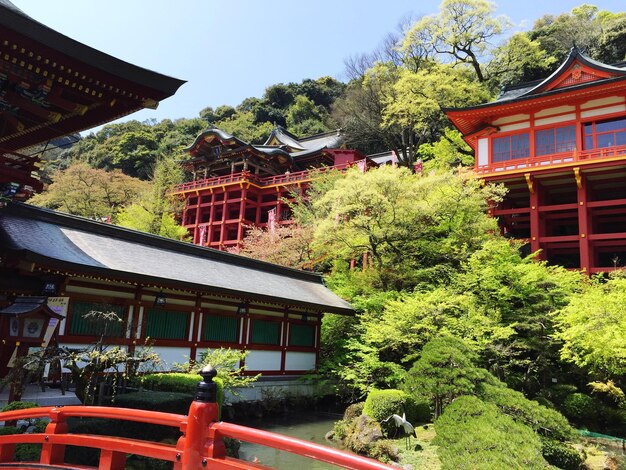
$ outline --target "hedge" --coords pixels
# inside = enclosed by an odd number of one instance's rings
[[[427,404],[418,402],[410,395],[404,391],[393,389],[385,390],[372,390],[368,395],[362,413],[379,422],[388,418],[393,414],[401,415],[406,413],[406,419],[413,424],[419,423],[428,422],[430,418],[430,410]],[[390,421],[382,428],[387,432],[395,428],[395,424]]]
[[[141,378],[141,384],[144,388],[155,391],[168,392],[185,393],[195,395],[198,383],[203,380],[201,376],[196,374],[182,373],[156,373],[146,375]],[[216,377],[212,380],[218,387],[217,399],[220,406],[223,404],[224,399],[223,384],[222,380]]]

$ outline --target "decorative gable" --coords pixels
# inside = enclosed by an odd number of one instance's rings
[[[584,83],[610,78],[618,74],[612,74],[606,71],[591,68],[576,61],[570,68],[563,73],[560,77],[555,80],[542,91],[546,91],[573,86]]]

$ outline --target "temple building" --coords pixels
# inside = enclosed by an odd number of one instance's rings
[[[282,267],[240,256],[131,230],[12,201],[0,212],[0,307],[21,295],[47,295],[49,305],[61,318],[54,341],[61,345],[78,348],[91,344],[100,337],[102,325],[89,320],[89,311],[114,312],[120,319],[106,343],[132,349],[150,342],[166,367],[194,359],[207,348],[226,347],[250,351],[245,363],[249,372],[283,376],[302,374],[317,367],[322,313],[354,314],[352,307],[324,286],[321,275]],[[0,370],[16,346],[5,324],[0,347]]]
[[[305,191],[316,172],[332,169],[343,170],[355,165],[363,170],[377,164],[355,150],[348,150],[341,147],[342,135],[337,131],[302,138],[298,138],[281,127],[276,127],[263,145],[252,145],[216,128],[210,129],[200,134],[188,149],[192,159],[185,162],[186,169],[192,176],[192,180],[176,187],[173,192],[185,200],[181,223],[189,230],[195,244],[221,249],[240,246],[247,226],[263,227],[291,223],[291,213],[284,201],[293,197],[293,192]]]
[[[573,47],[567,58],[553,74],[542,80],[506,88],[496,101],[472,107],[446,110],[448,117],[463,134],[465,140],[476,154],[475,172],[486,181],[504,184],[508,190],[506,197],[491,213],[498,221],[504,235],[527,241],[529,250],[550,263],[581,270],[591,274],[626,266],[626,64],[606,65],[591,59]]]

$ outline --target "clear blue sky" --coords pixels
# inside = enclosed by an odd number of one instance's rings
[[[266,86],[281,82],[298,82],[305,78],[316,78],[329,75],[342,80],[344,58],[355,54],[372,51],[405,15],[412,14],[417,17],[437,13],[440,1],[426,0],[291,0],[102,0],[12,0],[15,5],[33,18],[74,39],[134,64],[188,81],[174,96],[162,102],[157,110],[143,110],[124,119],[151,119],[195,117],[203,107],[225,104],[236,106],[246,97],[261,96]],[[548,13],[558,14],[586,2],[582,0],[573,1],[501,0],[498,4],[498,13],[508,16],[519,29],[529,29],[536,18]],[[615,12],[625,10],[624,0],[587,0],[591,4]]]

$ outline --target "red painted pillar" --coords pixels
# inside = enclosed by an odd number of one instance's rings
[[[248,191],[249,183],[247,183],[242,186],[240,206],[239,213],[239,221],[237,229],[237,246],[240,246],[243,240],[244,236],[244,223]]]
[[[536,182],[530,173],[525,174],[525,175],[530,194],[530,234],[531,252],[534,253],[540,249],[540,229],[539,206],[540,201],[539,198],[539,189]]]
[[[204,380],[198,384],[196,397],[190,406],[187,420],[181,426],[181,430],[184,436],[179,441],[177,447],[182,450],[181,470],[197,470],[207,467],[208,458],[225,458],[225,447],[220,437],[210,431],[210,424],[219,420],[219,405],[217,401],[217,385],[211,381],[218,374],[213,367],[207,366],[200,373]]]
[[[591,257],[589,239],[589,231],[590,227],[589,216],[589,212],[587,208],[587,200],[586,181],[584,177],[580,172],[580,168],[576,167],[574,170],[577,187],[578,213],[579,239],[580,261],[580,269],[589,274],[591,266]]]

